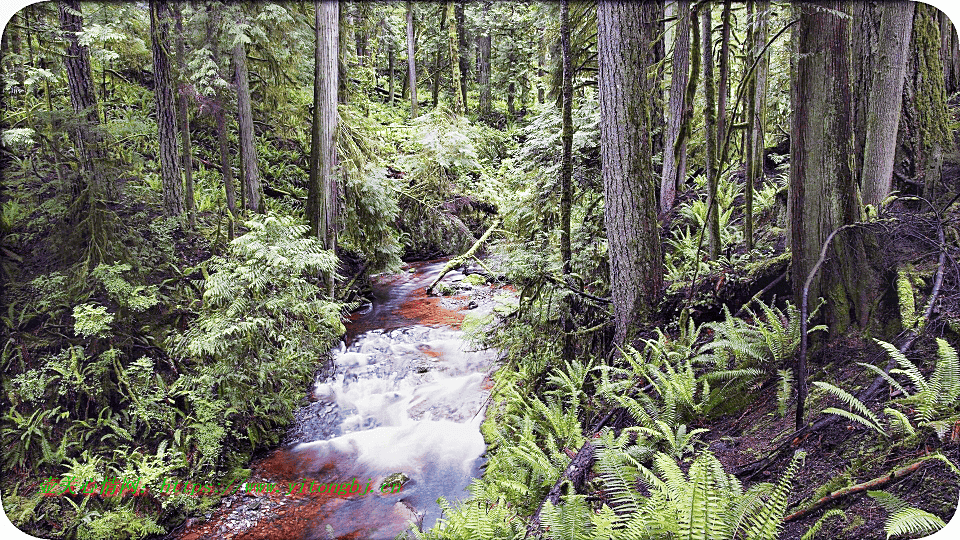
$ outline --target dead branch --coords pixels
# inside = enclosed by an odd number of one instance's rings
[[[831,503],[851,495],[881,488],[893,482],[898,481],[922,468],[933,456],[926,456],[909,465],[896,469],[888,474],[862,483],[840,489],[825,496],[812,505],[785,517],[783,522],[788,522],[805,517]]]

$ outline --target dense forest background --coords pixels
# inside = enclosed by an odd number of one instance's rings
[[[77,493],[45,497],[49,478],[137,478],[156,491],[165,477],[242,482],[253,454],[278,444],[316,373],[344,332],[345,316],[368,300],[372,275],[399,270],[401,263],[483,251],[481,278],[510,282],[520,299],[471,324],[475,340],[503,352],[483,432],[489,446],[485,471],[465,501],[445,501],[443,522],[410,538],[915,538],[939,529],[956,511],[960,473],[960,156],[957,145],[960,51],[956,29],[944,14],[925,3],[856,1],[804,3],[705,1],[636,2],[91,2],[63,1],[33,4],[14,14],[3,31],[0,226],[3,506],[17,528],[43,538],[139,538],[162,535],[216,505],[216,498],[182,495],[105,498]]]

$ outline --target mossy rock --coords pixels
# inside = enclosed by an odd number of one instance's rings
[[[380,485],[381,492],[389,490],[400,490],[405,484],[409,482],[410,477],[401,472],[397,472],[391,474],[384,478]]]
[[[486,283],[486,279],[482,275],[478,274],[469,274],[463,281],[464,283],[469,285],[476,286],[483,285]]]

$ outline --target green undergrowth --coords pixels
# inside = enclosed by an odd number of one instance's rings
[[[287,217],[258,217],[244,223],[247,232],[229,244],[223,252],[192,267],[153,263],[150,258],[133,259],[139,263],[101,263],[89,270],[82,266],[39,274],[30,281],[14,283],[6,293],[5,340],[2,359],[5,409],[2,432],[5,512],[21,530],[48,538],[137,538],[167,530],[193,511],[200,511],[216,502],[215,498],[184,495],[159,495],[162,482],[172,479],[227,485],[248,475],[245,467],[253,452],[277,443],[326,352],[345,330],[340,320],[344,306],[328,298],[319,278],[335,271],[337,258],[305,235],[306,227]],[[40,488],[49,478],[98,481],[114,478],[132,480],[156,495],[105,497],[78,492],[45,498]],[[155,226],[139,247],[170,253],[187,249],[179,226]]]

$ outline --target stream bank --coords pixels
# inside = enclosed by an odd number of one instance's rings
[[[374,301],[351,315],[344,341],[331,352],[334,360],[319,373],[307,405],[298,410],[282,446],[252,465],[246,491],[226,496],[205,521],[190,521],[174,538],[185,540],[206,538],[253,539],[346,538],[391,539],[413,524],[425,529],[433,525],[440,516],[438,496],[451,501],[467,497],[469,481],[480,475],[486,445],[479,431],[492,384],[490,376],[495,368],[496,350],[475,350],[459,327],[467,315],[482,317],[492,312],[498,295],[513,296],[512,289],[468,283],[463,274],[451,271],[442,281],[453,294],[441,297],[426,296],[425,289],[441,271],[445,260],[410,264],[397,274],[382,275],[373,281]],[[287,488],[305,480],[325,484],[355,481],[363,486],[362,495],[294,494]],[[380,491],[379,485],[402,478],[398,492]],[[251,485],[276,484],[277,488],[266,494]]]

